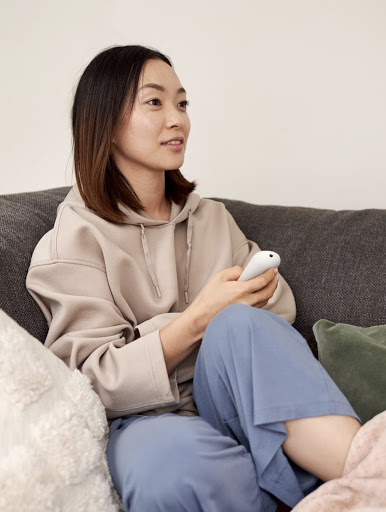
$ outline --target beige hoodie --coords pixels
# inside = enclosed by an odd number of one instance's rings
[[[105,406],[109,419],[138,413],[152,415],[171,412],[187,415],[197,414],[192,395],[192,380],[198,347],[169,376],[166,369],[159,333],[160,329],[187,308],[215,272],[236,265],[244,266],[259,249],[255,242],[248,241],[222,203],[200,197],[192,192],[183,207],[173,203],[169,221],[155,220],[122,207],[127,219],[121,224],[113,224],[102,219],[85,206],[75,185],[59,207],[54,228],[43,236],[34,251],[26,282],[27,288],[41,308],[48,322],[49,330],[45,344],[72,369],[78,368],[91,379],[92,384]],[[278,288],[266,308],[293,323],[295,316],[295,303],[291,290],[281,276]],[[139,329],[140,337],[135,339],[134,328]]]

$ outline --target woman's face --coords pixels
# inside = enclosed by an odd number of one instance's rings
[[[186,93],[173,69],[163,61],[152,59],[145,64],[138,86],[137,94],[131,115],[122,119],[115,133],[112,153],[116,164],[129,180],[133,173],[147,171],[161,171],[178,169],[183,163],[186,145],[190,130],[190,123],[187,111]]]

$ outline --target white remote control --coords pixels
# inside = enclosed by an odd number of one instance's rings
[[[242,273],[238,280],[239,281],[245,281],[253,278],[263,273],[271,268],[278,268],[280,264],[281,260],[279,255],[272,251],[260,251],[254,255]]]

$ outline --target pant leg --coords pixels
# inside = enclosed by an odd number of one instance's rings
[[[114,484],[122,499],[125,512],[259,512],[263,510],[262,501],[252,458],[244,447],[228,436],[223,435],[200,417],[183,417],[173,414],[166,414],[159,416],[136,416],[125,420],[119,419],[112,422],[107,450],[108,463]]]
[[[287,435],[283,421],[298,418],[334,414],[343,414],[357,417],[351,406],[317,360],[300,334],[281,318],[267,311],[243,305],[232,305],[220,312],[207,327],[197,359],[194,377],[194,396],[200,416],[225,435],[229,435],[244,445],[251,454],[255,465],[258,483],[263,492],[264,510],[275,511],[275,505],[272,495],[292,507],[320,483],[317,478],[291,463],[283,453],[281,446]]]

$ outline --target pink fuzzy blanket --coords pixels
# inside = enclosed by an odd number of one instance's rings
[[[302,500],[293,510],[293,512],[333,512],[360,511],[365,512],[386,511],[386,411],[379,414],[365,424],[357,433],[349,450],[342,477],[325,483],[315,491]]]

